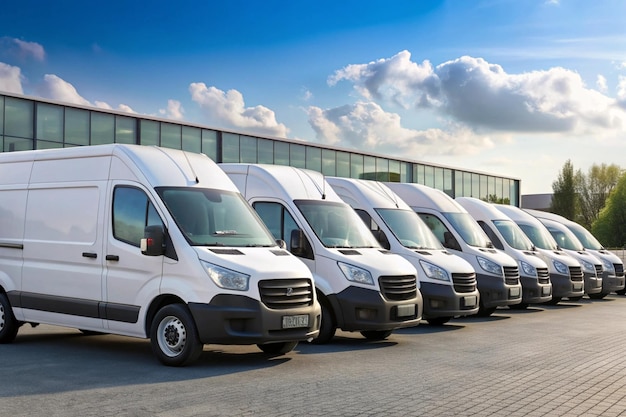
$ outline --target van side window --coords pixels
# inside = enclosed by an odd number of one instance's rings
[[[253,202],[253,207],[272,234],[275,239],[281,239],[285,241],[287,245],[287,249],[291,252],[291,239],[292,231],[300,229],[291,214],[279,203],[265,202]]]
[[[504,250],[504,246],[500,240],[495,233],[488,224],[481,220],[479,220],[478,223],[483,230],[487,235],[493,244],[497,249]]]
[[[155,208],[145,193],[141,190],[136,188],[123,186],[119,186],[114,189],[113,204],[113,213],[112,220],[114,237],[119,240],[137,247],[140,247],[140,242],[144,235],[144,230],[146,226],[157,225],[164,228],[163,223]]]
[[[390,249],[390,244],[388,239],[383,231],[376,222],[372,218],[367,211],[360,209],[355,209],[355,211],[364,222],[381,245],[383,247],[386,249]]]

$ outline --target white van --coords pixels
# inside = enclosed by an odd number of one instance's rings
[[[574,258],[559,248],[557,243],[547,229],[538,219],[519,208],[511,205],[496,204],[495,207],[515,222],[532,242],[536,250],[549,267],[550,274],[550,278],[552,285],[552,297],[551,304],[556,304],[564,298],[581,298],[584,294],[584,276],[581,264]]]
[[[534,210],[526,210],[535,217],[554,220],[563,224],[576,236],[584,248],[602,262],[603,269],[602,282],[602,291],[597,294],[591,294],[590,298],[601,299],[612,292],[621,292],[624,288],[625,283],[624,266],[622,260],[617,256],[604,248],[600,242],[585,228],[579,224],[566,218],[556,214]]]
[[[551,234],[560,248],[578,261],[581,265],[584,275],[584,291],[590,298],[595,297],[602,292],[602,281],[603,269],[601,261],[585,249],[578,239],[566,226],[559,222],[543,218],[538,218]],[[583,297],[569,297],[570,300],[575,301]]]
[[[291,351],[298,342],[316,337],[319,331],[321,311],[316,299],[312,275],[303,263],[280,247],[226,175],[207,156],[163,148],[116,144],[74,148],[0,153],[0,342],[10,342],[15,338],[19,325],[44,323],[76,328],[86,333],[109,333],[150,339],[155,356],[165,365],[178,366],[192,362],[201,354],[203,344],[256,344],[265,352],[276,354]]]
[[[414,210],[431,229],[444,246],[453,253],[460,256],[470,263],[476,272],[478,289],[480,293],[480,306],[479,315],[488,316],[492,314],[498,306],[509,306],[521,303],[522,297],[519,269],[515,260],[505,253],[495,249],[484,232],[468,212],[458,203],[442,191],[419,184],[409,183],[390,183],[385,183]]]
[[[353,208],[374,234],[383,247],[402,256],[411,262],[417,270],[423,301],[423,318],[432,325],[442,325],[454,317],[476,314],[479,308],[479,293],[477,288],[475,271],[469,263],[460,257],[452,254],[444,248],[432,232],[408,205],[383,183],[374,181],[344,178],[327,177],[328,182],[339,196]]]
[[[459,197],[454,199],[471,214],[485,232],[496,249],[502,250],[518,262],[520,273],[520,279],[522,287],[522,302],[511,307],[525,309],[530,304],[537,304],[552,301],[552,286],[547,265],[539,256],[535,250],[532,243],[515,222],[499,211],[491,204],[476,198],[468,197]]]
[[[347,331],[359,331],[366,339],[381,340],[389,336],[394,329],[419,325],[422,313],[422,297],[419,290],[415,268],[405,259],[382,248],[352,208],[341,200],[319,172],[287,166],[254,164],[220,164],[221,168],[226,172],[260,216],[276,238],[285,240],[290,251],[301,259],[312,271],[322,310],[322,320],[319,337],[313,343],[325,343],[332,339],[337,328]]]

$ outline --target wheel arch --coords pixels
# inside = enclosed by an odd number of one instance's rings
[[[163,307],[167,305],[174,304],[184,304],[186,307],[186,303],[179,297],[175,295],[169,294],[161,294],[152,301],[146,313],[144,324],[144,330],[147,337],[149,337],[150,333],[150,329],[152,325],[153,320],[157,312]]]

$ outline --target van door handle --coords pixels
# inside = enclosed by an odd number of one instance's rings
[[[93,258],[93,259],[97,258],[97,253],[88,252],[84,252],[83,251],[82,256],[88,258]]]
[[[119,261],[119,256],[117,255],[106,255],[105,259],[108,261]]]

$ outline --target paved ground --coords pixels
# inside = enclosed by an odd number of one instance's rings
[[[197,364],[186,368],[164,368],[153,358],[147,341],[113,336],[83,336],[77,330],[44,326],[22,328],[14,345],[0,345],[0,416],[285,416],[626,416],[626,297],[611,295],[605,299],[531,308],[526,311],[499,309],[492,317],[459,319],[439,328],[424,325],[395,332],[387,341],[370,343],[356,334],[339,332],[333,344],[322,346],[302,344],[294,352],[282,357],[270,357],[253,346],[208,346]]]

